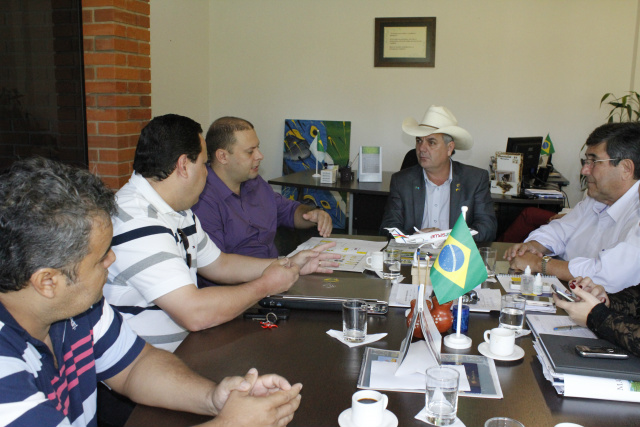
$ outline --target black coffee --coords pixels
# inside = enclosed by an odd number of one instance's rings
[[[379,402],[375,399],[369,398],[361,398],[363,399],[358,399],[358,402],[365,404],[371,404]]]

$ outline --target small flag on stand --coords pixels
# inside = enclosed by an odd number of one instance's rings
[[[487,271],[479,252],[464,218],[461,214],[447,239],[434,263],[430,276],[431,282],[438,301],[441,304],[451,301],[465,294],[487,279]]]
[[[550,133],[549,135],[548,133],[542,144],[541,154],[546,155],[550,155],[554,153],[555,151],[553,144],[550,137]]]

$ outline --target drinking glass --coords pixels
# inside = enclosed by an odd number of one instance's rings
[[[493,248],[489,247],[482,247],[478,249],[486,268],[488,276],[495,276],[495,269],[497,257],[497,250]]]
[[[524,427],[524,425],[518,421],[510,418],[504,417],[493,417],[495,418],[488,419],[485,423],[484,427]]]
[[[499,320],[500,326],[508,329],[521,330],[524,324],[526,301],[520,294],[504,294],[501,299],[501,310]]]
[[[438,426],[447,426],[453,424],[456,418],[458,397],[459,379],[459,373],[454,369],[442,366],[437,366],[426,369],[426,418],[428,423]]]
[[[354,343],[363,342],[367,333],[367,303],[363,300],[352,299],[343,302],[342,313],[343,311],[343,336],[345,341]]]
[[[401,250],[397,248],[387,248],[384,252],[383,277],[391,279],[398,277],[400,275],[401,267]]]

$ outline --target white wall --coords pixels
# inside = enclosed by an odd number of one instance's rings
[[[429,104],[446,105],[476,140],[473,150],[456,152],[456,160],[485,168],[493,152],[504,149],[508,136],[530,136],[550,133],[556,148],[553,164],[573,182],[568,191],[572,206],[580,199],[578,152],[590,131],[603,122],[606,112],[598,108],[600,99],[605,92],[621,93],[631,88],[632,77],[640,83],[634,63],[638,0],[448,0],[270,0],[209,0],[208,21],[203,23],[204,0],[152,1],[152,82],[154,115],[171,110],[199,118],[204,127],[221,115],[236,115],[254,122],[266,156],[260,172],[267,179],[281,175],[284,119],[348,120],[352,121],[351,158],[361,144],[384,146],[384,170],[397,170],[406,151],[414,144],[411,138],[401,132],[401,122],[408,115],[420,120]],[[373,66],[374,18],[409,16],[436,16],[437,24],[435,68],[377,68]],[[178,69],[175,60],[199,63],[204,57],[208,62],[208,89],[185,63]],[[185,39],[194,31],[197,44]],[[208,52],[202,38],[208,30]],[[201,106],[206,96],[209,108]],[[208,108],[208,120],[201,119]]]
[[[171,113],[180,114],[191,118],[202,124],[205,132],[210,120],[210,80],[209,76],[210,64],[209,52],[210,46],[209,28],[210,24],[209,16],[210,0],[154,0],[150,2],[151,10],[150,24],[151,36],[151,72],[152,94],[152,114],[156,116]]]

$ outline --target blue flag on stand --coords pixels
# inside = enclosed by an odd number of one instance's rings
[[[469,230],[463,215],[461,214],[436,259],[430,273],[430,279],[438,301],[441,304],[451,301],[474,289],[478,285],[487,279],[487,270]]]

